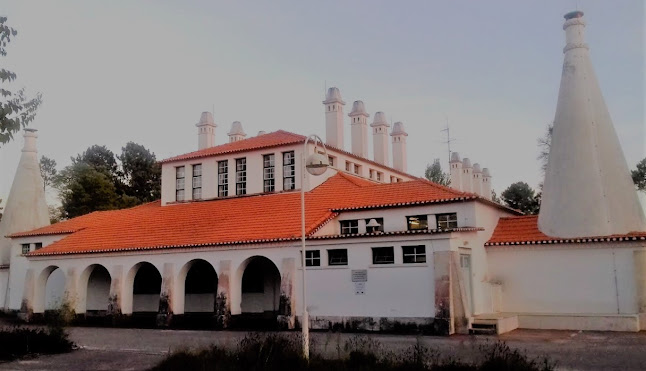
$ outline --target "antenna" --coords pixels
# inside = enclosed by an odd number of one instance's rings
[[[446,127],[440,131],[442,132],[446,132],[446,141],[445,141],[441,143],[447,144],[448,152],[448,160],[450,165],[451,157],[451,143],[456,140],[450,136],[450,128],[449,123],[448,116],[446,116]]]

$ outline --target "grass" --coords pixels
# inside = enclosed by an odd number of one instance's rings
[[[402,353],[398,354],[385,350],[379,342],[367,336],[355,336],[347,341],[336,359],[326,359],[313,354],[309,363],[301,356],[301,347],[300,336],[269,334],[271,335],[250,334],[240,342],[235,350],[229,351],[216,346],[195,351],[178,351],[168,356],[151,370],[158,371],[187,370],[220,370],[225,371],[244,370],[259,371],[298,370],[373,371],[460,371],[474,370],[487,371],[491,370],[546,371],[554,370],[555,364],[546,359],[531,359],[525,354],[517,350],[513,350],[503,342],[489,343],[479,347],[480,356],[476,362],[466,362],[449,358],[443,358],[438,350],[426,346],[419,341]]]

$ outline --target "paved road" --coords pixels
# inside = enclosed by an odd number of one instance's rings
[[[499,336],[474,336],[457,335],[449,337],[427,337],[384,335],[367,335],[382,344],[386,350],[401,351],[420,341],[439,350],[443,355],[472,360],[477,357],[479,345],[499,339],[505,341],[510,347],[522,349],[534,357],[546,355],[558,362],[560,370],[646,370],[646,333],[623,333],[517,330],[511,333]],[[71,338],[82,348],[69,354],[39,357],[32,359],[0,364],[0,370],[144,370],[156,364],[170,352],[181,349],[194,348],[215,344],[228,347],[235,347],[238,341],[245,336],[245,332],[128,329],[76,327],[70,329]],[[332,357],[336,356],[347,340],[356,335],[333,333],[313,333],[313,352]]]

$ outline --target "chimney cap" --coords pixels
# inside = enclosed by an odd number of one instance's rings
[[[230,136],[235,135],[239,135],[246,136],[246,134],[243,129],[242,124],[238,121],[234,121],[232,124],[230,132],[227,134]]]
[[[483,168],[482,171],[482,176],[485,177],[491,177],[491,176],[490,172],[488,168]]]
[[[323,102],[324,104],[333,103],[337,102],[343,105],[346,103],[342,100],[340,92],[338,88],[336,87],[330,87],[327,92],[325,98],[326,98]]]
[[[564,17],[567,20],[575,18],[582,18],[584,14],[584,12],[577,10],[573,11],[572,11],[565,14]]]
[[[378,111],[380,112],[376,112],[373,121],[374,122],[370,124],[371,127],[382,126],[390,127],[390,125],[387,120],[384,112]]]
[[[471,162],[469,158],[464,158],[463,161],[463,167],[466,168],[472,168],[472,166]]]
[[[404,128],[404,124],[403,123],[399,121],[394,123],[392,133],[391,131],[391,136],[401,135],[408,136]]]
[[[257,135],[258,136],[266,134],[266,131],[262,130],[260,130]]]
[[[473,173],[482,173],[482,171],[479,163],[475,163],[474,165],[473,163]]]
[[[202,112],[200,119],[200,121],[195,125],[198,126],[204,126],[206,125],[217,126],[214,122],[213,115],[211,112]]]
[[[357,116],[362,115],[366,117],[369,117],[369,115],[366,111],[364,102],[360,100],[356,100],[358,101],[354,101],[352,109],[348,116],[352,117],[353,116]]]
[[[460,156],[458,152],[452,152],[450,161],[451,163],[458,162],[462,162]]]

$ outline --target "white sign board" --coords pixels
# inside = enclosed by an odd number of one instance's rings
[[[365,294],[365,287],[366,283],[364,282],[354,282],[355,290],[355,295],[361,295]]]
[[[367,270],[352,270],[351,272],[351,276],[352,282],[367,282]]]

